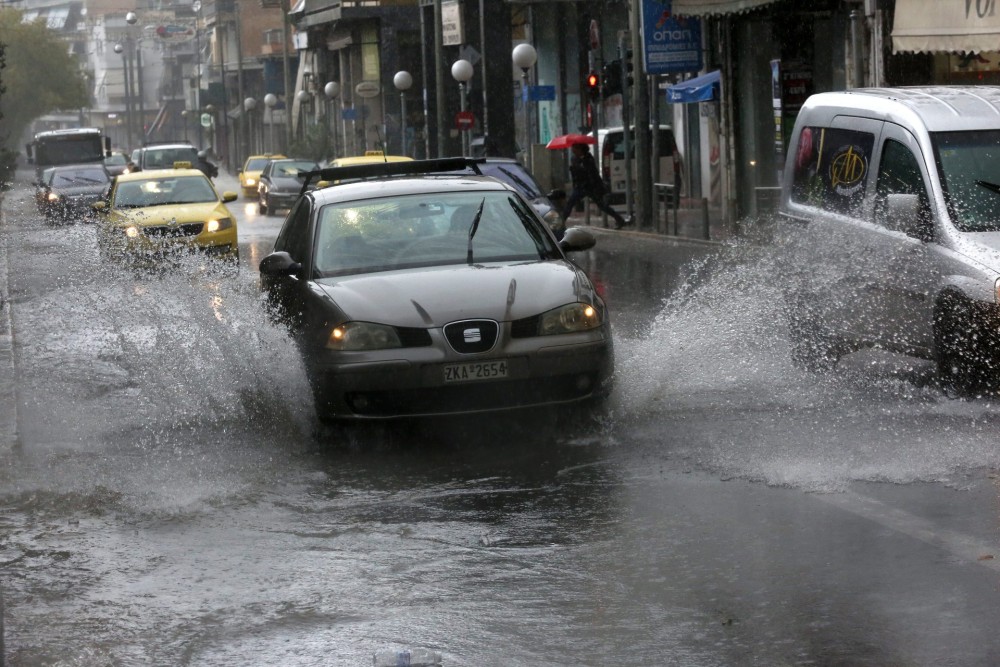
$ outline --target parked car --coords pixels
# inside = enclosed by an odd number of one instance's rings
[[[299,172],[310,172],[320,168],[315,161],[289,158],[270,160],[262,171],[258,187],[258,213],[265,215],[276,215],[279,209],[286,209],[291,207],[299,197],[302,189],[303,179],[299,176]],[[316,187],[312,183],[309,187]]]
[[[273,252],[260,263],[261,283],[278,318],[289,326],[303,356],[320,419],[379,419],[472,413],[577,403],[605,396],[611,389],[614,362],[608,310],[587,275],[566,254],[594,246],[594,236],[575,227],[559,243],[515,188],[489,177],[433,174],[462,169],[471,162],[459,158],[317,170],[308,177],[343,183],[308,192],[295,203],[276,240]]]
[[[514,187],[532,206],[535,211],[549,226],[559,239],[565,228],[565,224],[550,195],[565,194],[558,191],[550,193],[544,193],[542,189],[529,171],[515,159],[490,157],[480,159],[479,168],[484,175],[493,177]]]
[[[1000,86],[943,86],[939,87],[864,89],[810,96],[799,113],[791,137],[782,188],[781,214],[796,225],[792,239],[806,260],[802,276],[789,276],[787,296],[793,361],[809,369],[831,368],[843,354],[868,346],[934,360],[942,382],[966,393],[1000,387],[1000,192]]]
[[[609,189],[610,203],[620,203],[625,201],[626,168],[625,163],[624,130],[622,126],[598,129],[596,159],[603,178]],[[683,166],[682,160],[672,128],[668,125],[659,125],[659,174],[654,173],[653,177],[656,182],[674,185],[679,190],[682,183]],[[634,134],[630,147],[630,152],[632,163],[632,180],[634,185],[637,178],[634,149]]]
[[[100,214],[98,221],[98,245],[103,257],[156,260],[165,255],[194,252],[235,261],[238,257],[236,218],[225,204],[237,199],[236,192],[226,192],[220,196],[210,181],[201,171],[190,168],[141,171],[116,177],[105,200],[93,205]]]
[[[86,221],[92,218],[93,212],[91,206],[99,200],[108,187],[111,179],[107,171],[101,163],[87,163],[89,164],[58,166],[45,169],[35,187],[35,197],[38,210],[49,220],[70,221]]]
[[[238,170],[238,175],[242,192],[245,198],[253,198],[257,196],[259,178],[264,168],[269,161],[273,159],[281,159],[287,157],[280,154],[262,154],[260,155],[252,155],[247,158],[242,168]]]
[[[116,176],[125,172],[128,162],[128,158],[124,153],[116,151],[105,157],[104,161],[104,165],[110,176]]]

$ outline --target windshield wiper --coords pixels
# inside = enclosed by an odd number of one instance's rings
[[[994,183],[981,180],[978,180],[974,182],[979,186],[991,191],[996,194],[1000,194],[1000,184],[996,184]]]
[[[482,200],[475,217],[470,228],[468,243],[467,258],[467,262],[470,266],[473,264],[473,239],[477,231],[483,211],[485,203],[485,196]]]

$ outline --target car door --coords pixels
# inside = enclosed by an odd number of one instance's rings
[[[311,218],[311,197],[302,197],[295,203],[275,241],[274,252],[286,251],[294,261],[302,264],[302,269],[295,274],[272,277],[267,277],[265,285],[269,300],[279,319],[286,323],[293,332],[301,329],[309,285],[308,272],[311,266],[312,231]]]
[[[789,211],[791,219],[805,223],[797,251],[801,254],[793,266],[809,267],[797,276],[789,276],[802,307],[807,307],[816,325],[835,338],[855,345],[874,336],[878,329],[879,295],[870,289],[876,278],[880,252],[876,229],[871,221],[872,187],[871,158],[883,124],[882,120],[853,116],[837,115],[828,119],[817,119],[816,125],[804,124],[798,128],[789,191]]]
[[[933,308],[939,271],[928,246],[934,241],[930,236],[934,228],[928,188],[929,172],[916,137],[902,126],[887,121],[884,127],[878,155],[873,221],[880,230],[881,254],[884,259],[877,286],[883,308],[879,343],[887,348],[909,353],[928,353],[933,346]],[[920,218],[917,222],[893,220],[888,214],[887,197],[894,194],[918,195]]]

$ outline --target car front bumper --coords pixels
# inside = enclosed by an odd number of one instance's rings
[[[605,396],[611,392],[614,365],[612,339],[604,334],[603,329],[583,335],[590,341],[566,343],[567,338],[578,338],[582,335],[551,337],[563,339],[542,342],[537,338],[507,346],[506,350],[460,358],[451,357],[439,347],[407,348],[391,351],[412,353],[412,358],[359,361],[353,363],[340,360],[341,355],[321,355],[310,362],[312,380],[321,390],[327,406],[317,407],[327,416],[337,419],[384,419],[468,414],[572,403]],[[507,377],[480,381],[446,382],[443,368],[449,364],[503,360],[508,364]]]

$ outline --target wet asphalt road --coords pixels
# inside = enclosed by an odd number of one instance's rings
[[[236,278],[189,271],[156,277],[132,275],[100,263],[90,225],[52,227],[37,219],[23,190],[8,194],[0,235],[7,250],[18,422],[16,439],[0,444],[0,580],[5,588],[7,665],[364,665],[376,650],[423,646],[442,652],[445,665],[988,665],[1000,663],[998,500],[993,470],[999,463],[997,406],[986,400],[956,401],[940,392],[927,365],[888,355],[859,352],[826,377],[801,373],[789,364],[777,289],[787,267],[774,247],[679,245],[636,234],[601,233],[598,248],[577,259],[598,279],[613,311],[619,377],[609,416],[598,423],[569,414],[534,413],[349,431],[321,428],[312,417],[305,377],[286,336],[263,317],[254,271],[280,224],[236,204],[244,268]]]

